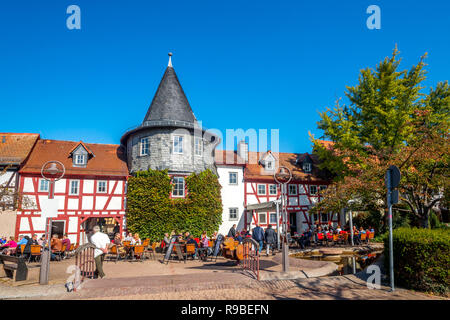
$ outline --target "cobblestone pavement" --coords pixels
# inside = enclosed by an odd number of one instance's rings
[[[133,299],[141,300],[146,299],[157,300],[161,299],[190,300],[282,300],[290,299],[311,300],[343,300],[348,299],[369,300],[373,299],[390,300],[418,300],[439,299],[443,298],[406,290],[398,289],[391,294],[388,287],[383,287],[379,290],[368,289],[365,282],[352,275],[348,276],[313,278],[307,279],[263,281],[256,281],[241,273],[212,274],[198,273],[197,274],[181,275],[91,280],[87,281],[82,289],[75,293],[66,293],[55,296],[40,297],[43,299],[68,300],[79,299],[120,300]]]
[[[52,264],[51,280],[49,286],[39,286],[38,284],[16,285],[0,283],[0,299],[35,299],[48,300],[99,299],[113,300],[118,299],[167,299],[188,300],[223,299],[227,300],[284,299],[385,299],[389,300],[402,299],[443,299],[443,298],[401,289],[391,293],[388,287],[383,287],[379,290],[372,290],[368,289],[364,280],[353,275],[334,277],[324,277],[289,280],[279,280],[257,281],[232,262],[221,258],[215,263],[204,263],[197,261],[190,261],[185,264],[174,262],[167,265],[163,264],[158,261],[149,261],[132,263],[124,262],[109,262],[105,264],[106,279],[85,280],[82,288],[78,292],[67,293],[64,284],[68,276],[66,270],[73,262],[70,260]],[[263,258],[269,269],[273,268],[272,257]],[[304,259],[303,268],[314,268],[313,262]]]

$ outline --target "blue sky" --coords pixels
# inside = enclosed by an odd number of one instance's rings
[[[118,143],[123,133],[143,120],[167,64],[169,51],[174,53],[173,64],[196,116],[207,128],[230,129],[280,129],[280,152],[309,152],[311,147],[307,131],[321,135],[317,128],[318,112],[333,106],[336,98],[344,96],[345,86],[357,84],[359,69],[374,65],[389,54],[397,43],[403,59],[402,67],[408,68],[417,62],[421,55],[428,51],[428,87],[450,78],[450,1],[436,0],[419,1],[409,0],[286,1],[240,0],[215,1],[211,0],[180,1],[132,0],[123,1],[101,0],[60,0],[0,1],[0,84],[1,132],[36,132],[49,139],[81,140],[91,143]],[[81,30],[70,30],[66,27],[67,7],[74,4],[81,8]],[[381,8],[381,30],[368,30],[366,8],[373,3]]]

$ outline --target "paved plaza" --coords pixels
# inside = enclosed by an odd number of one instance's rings
[[[398,289],[393,293],[385,286],[378,290],[368,289],[366,283],[361,275],[353,275],[329,277],[307,277],[292,279],[258,281],[234,262],[221,257],[215,262],[188,261],[184,262],[171,261],[167,264],[161,264],[162,255],[157,255],[156,260],[149,260],[132,262],[112,261],[105,262],[104,269],[107,277],[103,279],[87,279],[77,292],[68,293],[63,285],[72,274],[66,272],[74,264],[75,258],[51,263],[50,280],[49,285],[39,286],[37,277],[24,283],[15,283],[9,279],[0,281],[0,299],[36,299],[49,300],[104,299],[109,300],[122,299],[167,299],[188,300],[223,299],[246,300],[300,299],[304,300],[327,299],[337,300],[344,299],[384,299],[388,300],[439,299],[443,298],[408,290]],[[291,270],[300,270],[306,275],[314,270],[322,269],[330,262],[302,260],[296,259],[296,263],[291,265]],[[276,273],[281,271],[281,265],[276,262],[280,260],[279,254],[274,257],[261,257],[261,272]]]

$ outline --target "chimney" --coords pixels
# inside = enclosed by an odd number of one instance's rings
[[[237,152],[238,156],[242,158],[245,162],[246,163],[248,163],[248,144],[244,141],[246,140],[243,140],[239,142],[237,148]]]

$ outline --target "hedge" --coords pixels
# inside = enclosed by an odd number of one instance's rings
[[[171,179],[167,171],[150,170],[137,172],[135,176],[129,178],[128,182],[127,197],[127,227],[129,231],[139,233],[141,238],[149,238],[153,241],[161,240],[166,232],[170,233],[173,229],[177,232],[189,232],[196,237],[200,236],[202,232],[206,231],[208,235],[217,230],[222,222],[222,212],[221,189],[217,176],[209,170],[204,171],[198,174],[192,174],[185,178],[187,193],[185,198],[171,199],[170,194],[172,190]]]
[[[421,229],[399,228],[394,230],[393,235],[394,261],[394,279],[397,284],[406,288],[442,294],[448,294],[450,286],[450,229]],[[389,238],[385,237],[384,242],[385,258],[385,264],[388,271],[389,259]]]

